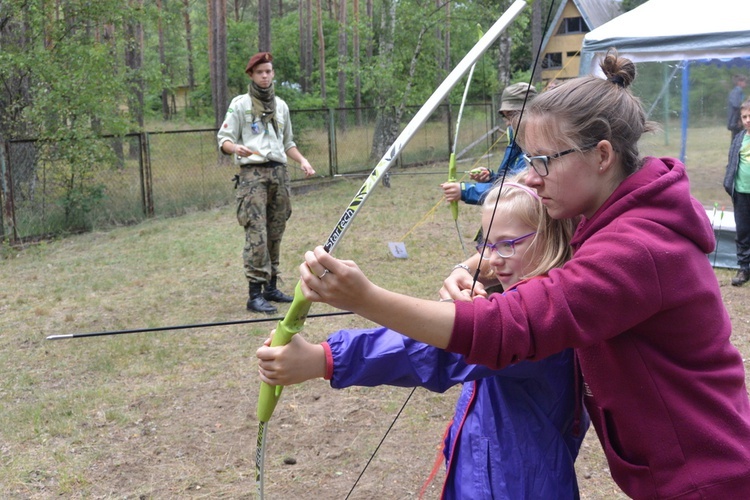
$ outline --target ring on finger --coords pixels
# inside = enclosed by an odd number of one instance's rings
[[[317,277],[319,277],[319,279],[321,279],[327,274],[330,272],[328,269],[324,269],[323,273]]]

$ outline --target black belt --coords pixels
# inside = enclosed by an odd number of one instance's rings
[[[269,161],[264,162],[260,163],[254,163],[242,164],[241,163],[240,168],[258,167],[273,167],[282,166],[285,164],[283,163],[269,160]]]

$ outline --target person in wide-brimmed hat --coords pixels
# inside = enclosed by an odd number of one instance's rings
[[[441,184],[446,201],[450,202],[461,200],[468,204],[481,204],[485,195],[490,189],[497,178],[505,172],[508,175],[513,175],[522,171],[525,167],[521,154],[521,150],[516,146],[513,140],[514,128],[523,108],[525,103],[537,95],[536,89],[525,82],[521,82],[505,87],[501,97],[501,104],[498,112],[505,121],[508,142],[503,159],[496,173],[484,167],[477,168],[477,172],[470,174],[471,179],[477,182],[448,182]]]

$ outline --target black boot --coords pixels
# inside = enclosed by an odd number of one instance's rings
[[[265,291],[263,296],[267,301],[271,301],[288,303],[293,301],[293,297],[282,292],[277,288],[277,277],[273,276],[269,282],[265,286]]]
[[[249,283],[249,298],[247,302],[247,310],[269,314],[275,313],[277,312],[277,308],[268,302],[264,297],[262,291],[263,284],[259,283]]]
[[[750,281],[750,269],[742,267],[737,271],[737,274],[732,278],[731,283],[734,286],[741,286],[746,282]]]

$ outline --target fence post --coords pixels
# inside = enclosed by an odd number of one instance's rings
[[[333,108],[328,108],[328,133],[329,167],[329,175],[333,178],[338,172],[337,157],[336,130],[335,113]]]
[[[153,191],[151,165],[150,150],[148,136],[148,132],[142,132],[137,136],[139,137],[140,153],[139,162],[141,183],[142,201],[144,213],[147,217],[154,217]]]
[[[2,148],[0,148],[0,207],[2,207],[0,210],[0,242],[5,240],[4,216],[5,210],[5,196],[4,194],[6,190],[5,174],[6,170],[6,153],[8,146],[7,141],[3,140],[2,143]]]
[[[0,239],[5,239],[5,220],[7,219],[9,225],[12,232],[11,241],[18,241],[18,235],[15,220],[15,214],[13,190],[13,181],[9,159],[10,151],[10,146],[9,141],[4,140],[0,149],[0,201],[2,204],[2,210],[0,210]]]

